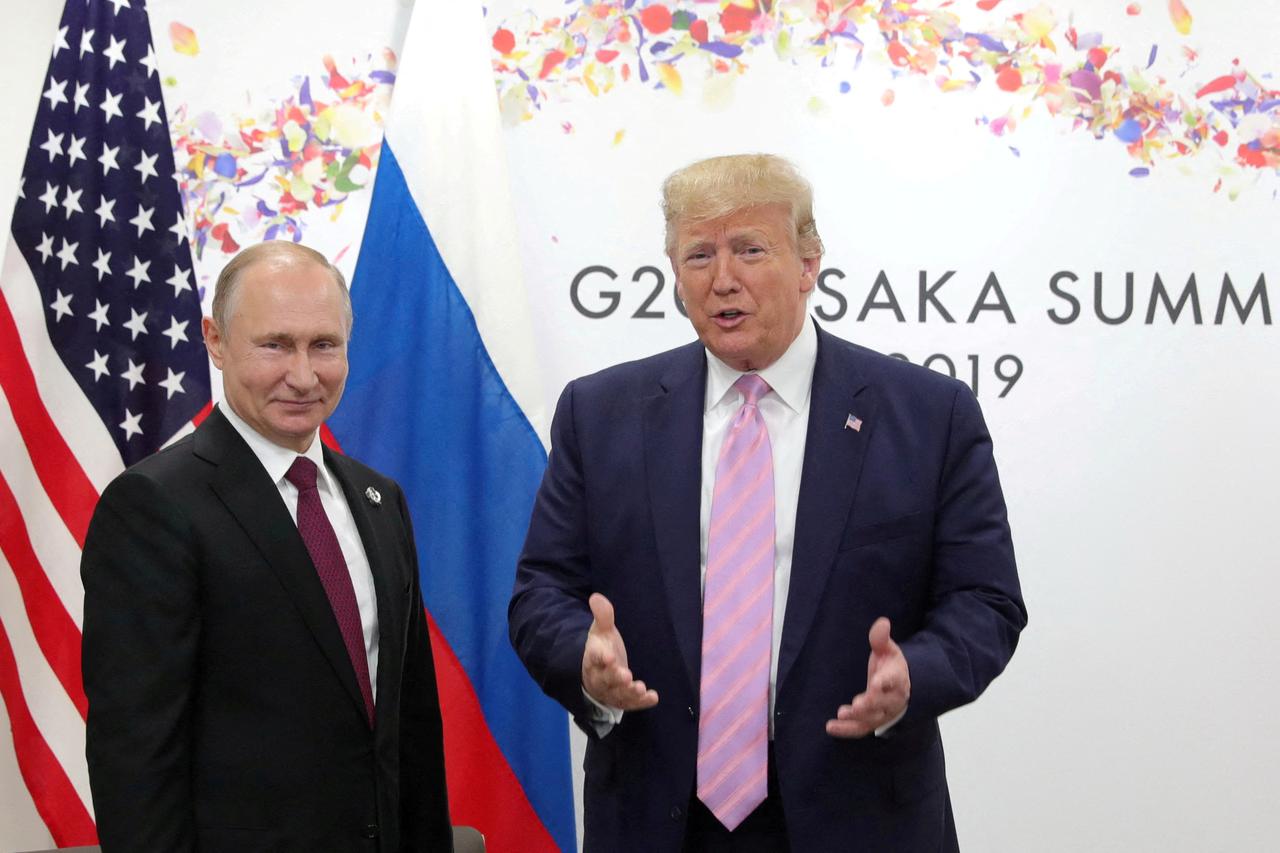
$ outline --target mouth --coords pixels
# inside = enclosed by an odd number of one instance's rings
[[[737,309],[726,309],[710,316],[712,321],[721,328],[731,328],[741,323],[749,315]]]

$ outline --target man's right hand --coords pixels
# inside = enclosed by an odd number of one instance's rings
[[[588,633],[582,664],[582,684],[587,693],[600,704],[625,711],[646,709],[658,704],[657,692],[646,688],[643,682],[634,679],[627,665],[627,654],[623,640],[615,625],[613,605],[602,594],[594,593],[588,598],[594,621]]]

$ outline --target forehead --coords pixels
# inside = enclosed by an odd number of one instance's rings
[[[345,303],[338,285],[329,271],[318,264],[288,260],[283,262],[273,259],[255,263],[243,271],[233,309],[233,316],[274,325],[308,323],[327,320],[342,321]]]
[[[785,237],[792,229],[790,210],[784,203],[770,203],[743,208],[718,217],[690,221],[684,220],[677,222],[677,244],[743,236],[754,233],[776,240]]]

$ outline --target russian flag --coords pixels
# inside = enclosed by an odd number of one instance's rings
[[[411,506],[441,694],[452,822],[477,827],[487,838],[489,851],[576,851],[567,713],[541,693],[515,655],[507,639],[506,608],[533,498],[546,461],[545,421],[528,306],[523,284],[496,96],[481,8],[468,2],[418,3],[406,38],[364,237],[352,283],[355,323],[346,396],[328,425],[344,450],[399,480]]]

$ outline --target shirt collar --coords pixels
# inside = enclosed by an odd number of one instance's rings
[[[800,333],[783,354],[772,364],[757,372],[768,384],[781,401],[796,413],[802,412],[809,399],[817,354],[817,337],[814,325],[807,317]],[[706,349],[708,372],[703,411],[708,411],[725,402],[734,384],[745,373],[730,367]]]
[[[288,471],[297,456],[302,455],[314,462],[318,470],[318,484],[332,495],[337,493],[332,477],[324,461],[322,443],[314,436],[307,451],[301,454],[294,450],[277,445],[256,431],[234,412],[230,405],[219,403],[218,408],[245,441],[266,471],[272,482],[278,485]]]

